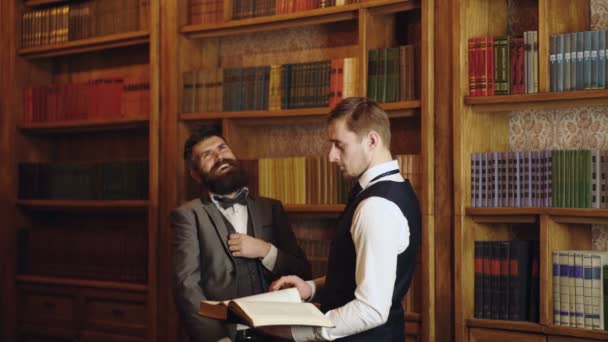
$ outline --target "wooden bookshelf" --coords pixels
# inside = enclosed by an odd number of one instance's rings
[[[18,52],[22,57],[29,59],[36,59],[77,54],[88,52],[100,51],[122,47],[134,46],[148,44],[150,40],[150,32],[141,30],[143,31],[130,32],[79,40],[56,44],[23,48],[19,49]]]
[[[21,283],[25,283],[47,285],[53,285],[72,286],[104,289],[121,290],[139,292],[145,292],[148,290],[148,286],[144,284],[118,282],[98,281],[78,279],[68,278],[50,277],[30,275],[16,275],[17,282]]]
[[[455,225],[454,260],[456,260],[455,305],[456,342],[509,340],[528,341],[591,341],[605,339],[605,332],[557,326],[553,325],[553,313],[552,252],[560,250],[587,250],[592,248],[592,224],[607,224],[607,209],[526,207],[522,208],[471,208],[471,153],[496,151],[510,151],[509,112],[530,109],[555,109],[576,107],[601,106],[608,104],[608,90],[593,90],[558,92],[550,92],[549,57],[549,37],[554,34],[589,30],[589,1],[538,1],[538,63],[538,93],[497,96],[468,96],[469,85],[468,74],[468,38],[508,35],[509,12],[507,2],[468,0],[455,5],[452,27],[454,32],[453,69],[455,79],[452,95],[454,114],[453,134],[454,140]],[[491,320],[474,318],[474,241],[516,240],[527,239],[538,240],[540,247],[539,263],[540,267],[539,322],[522,322]],[[530,223],[518,231],[514,223]]]
[[[89,25],[94,19],[97,32],[123,32],[53,44],[19,48],[26,39],[24,35],[23,13],[31,11],[39,12],[57,6],[88,6],[89,2],[73,2],[58,0],[7,0],[0,3],[2,18],[0,37],[3,41],[1,95],[2,132],[3,143],[11,147],[10,162],[1,174],[12,182],[3,201],[7,207],[2,213],[6,224],[1,236],[11,246],[1,255],[7,266],[0,269],[3,296],[0,314],[0,340],[12,341],[36,339],[45,340],[64,340],[67,332],[72,339],[157,341],[157,309],[158,305],[157,272],[159,185],[159,49],[159,18],[160,2],[156,0],[131,1],[133,11],[116,17],[98,15],[109,2],[95,0],[98,18],[89,17]],[[81,200],[24,199],[19,197],[19,164],[24,163],[108,163],[146,160],[136,172],[147,174],[147,184],[142,185],[146,200],[130,200],[136,195],[124,195],[122,200],[89,201]],[[57,248],[57,241],[77,241],[78,248],[110,239],[117,244],[99,251],[96,260],[82,260],[95,268],[101,259],[107,268],[127,265],[115,273],[104,275],[104,281],[95,280],[81,272],[45,272],[44,276],[35,273],[35,267],[44,267],[48,261],[44,257]],[[49,85],[84,84],[93,81],[119,80],[122,102],[111,104],[114,118],[102,118],[108,110],[97,101],[103,94],[106,102],[117,93],[98,94],[108,88],[95,88],[96,92],[86,92],[86,116],[95,118],[85,120],[53,121],[73,115],[75,106],[84,106],[84,102],[76,102],[72,90],[63,89],[55,93],[54,102],[46,101]],[[38,314],[35,309],[37,299],[42,297],[49,302],[48,307],[63,310],[66,297],[72,298],[68,309],[80,314],[72,315]],[[29,26],[30,34],[41,34],[44,42],[52,40],[53,30]],[[99,319],[100,311],[107,310],[107,318],[122,314],[126,323]],[[71,17],[64,30],[70,33],[65,39],[73,39],[72,32],[80,32]],[[137,85],[137,93],[128,100],[138,102],[133,105],[126,103],[128,87]],[[24,114],[33,107],[45,119],[37,117],[35,122]],[[49,245],[31,246],[32,235],[40,241],[49,237]],[[54,266],[58,270],[69,267],[67,260],[57,260]],[[41,90],[36,95],[26,96],[24,90],[29,87]],[[22,257],[29,258],[29,265],[16,271]],[[85,117],[83,107],[77,107],[79,117]],[[124,281],[120,279],[142,279],[141,283]],[[58,327],[56,316],[66,324]],[[94,110],[89,101],[95,95]],[[70,273],[73,277],[55,276]],[[43,17],[53,12],[45,11]],[[140,110],[126,113],[133,108]]]
[[[173,4],[165,4],[162,10],[163,30],[163,83],[161,91],[166,122],[161,132],[165,142],[161,148],[162,155],[166,156],[163,168],[161,191],[169,198],[161,210],[163,218],[184,200],[188,184],[182,178],[187,174],[181,159],[181,150],[190,127],[200,124],[219,124],[232,149],[239,158],[247,159],[326,156],[325,140],[326,130],[325,117],[331,111],[329,107],[295,109],[227,111],[196,113],[182,113],[182,73],[202,68],[231,68],[311,62],[357,56],[359,63],[356,95],[364,97],[367,93],[367,68],[368,50],[394,47],[407,44],[419,44],[421,62],[415,64],[420,68],[419,97],[415,100],[379,104],[388,112],[393,128],[394,154],[420,154],[423,178],[420,196],[424,220],[421,263],[416,275],[425,286],[419,286],[409,300],[406,329],[409,339],[420,341],[434,341],[435,332],[434,271],[434,220],[433,149],[434,145],[433,114],[434,89],[432,81],[433,63],[433,1],[419,1],[383,0],[316,9],[287,14],[231,20],[232,2],[224,1],[224,22],[192,25],[188,23],[188,1],[181,0]],[[320,221],[335,220],[345,205],[293,205],[283,202],[292,221],[305,220]],[[168,329],[173,332],[180,325],[171,309],[165,307]],[[169,221],[165,219],[160,239],[170,241]],[[171,247],[167,245],[161,252],[161,260],[170,260]],[[161,274],[169,275],[171,265],[163,261]],[[170,286],[168,282],[160,286],[168,293]]]

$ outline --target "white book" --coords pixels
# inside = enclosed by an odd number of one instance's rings
[[[280,291],[270,292],[224,301],[201,301],[200,305],[199,314],[204,317],[236,323],[241,323],[251,327],[255,327],[285,325],[333,327],[335,326],[316,306],[311,303],[302,302],[296,288],[289,288]]]

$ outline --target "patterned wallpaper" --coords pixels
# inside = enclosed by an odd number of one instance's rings
[[[597,149],[608,150],[608,107],[580,107],[578,108],[536,110],[532,109],[510,112],[509,117],[509,141],[511,150],[576,149]],[[598,250],[608,251],[608,225],[594,225],[592,229],[593,235],[593,249]]]
[[[599,30],[608,29],[608,0],[590,0],[590,20],[591,18],[590,29],[593,30]]]

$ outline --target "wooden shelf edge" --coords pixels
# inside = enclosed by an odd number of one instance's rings
[[[355,20],[358,15],[359,4],[351,4],[349,5],[328,7],[281,15],[267,16],[243,19],[211,24],[200,24],[183,26],[180,30],[181,33],[190,38],[206,38],[247,33],[269,31],[283,28],[298,27],[313,25]]]
[[[404,315],[405,320],[408,322],[422,322],[422,316],[420,313],[414,312],[405,312]]]
[[[360,3],[360,7],[363,8],[368,9],[372,15],[391,14],[393,13],[409,11],[421,8],[420,0],[402,1],[404,0],[377,0],[375,1],[371,1]]]
[[[118,129],[125,129],[144,126],[149,123],[149,117],[133,117],[131,118],[124,118],[108,120],[88,120],[78,120],[54,122],[32,123],[22,124],[18,126],[18,129],[29,132],[39,132],[43,133],[48,132],[76,132],[87,131],[93,129],[97,130],[101,128],[105,130]]]
[[[189,113],[180,113],[180,120],[185,121],[211,120],[232,119],[252,119],[275,118],[303,117],[318,116],[324,116],[328,115],[332,108],[328,107],[317,107],[315,108],[289,109],[279,110],[252,110],[217,112]],[[421,100],[411,100],[391,103],[379,103],[380,107],[387,111],[390,117],[410,117],[418,115],[414,110],[421,107]]]
[[[470,106],[474,109],[481,112],[486,112],[507,111],[532,107],[536,108],[543,107],[547,108],[564,106],[595,106],[608,104],[608,89],[599,89],[597,90],[588,90],[561,92],[555,92],[528,94],[522,94],[498,96],[465,96],[464,100],[464,104]]]
[[[145,284],[140,284],[120,282],[101,281],[81,279],[67,278],[54,277],[30,275],[17,275],[16,278],[17,282],[22,283],[48,284],[55,285],[61,285],[107,289],[126,290],[131,291],[144,292],[148,292],[148,286]]]
[[[333,214],[333,213],[337,214],[341,213],[344,209],[345,205],[341,204],[284,204],[285,210],[289,213],[326,213]]]
[[[328,107],[323,107],[321,108],[297,109],[276,110],[270,111],[250,111],[228,112],[217,112],[195,113],[186,113],[180,114],[180,120],[185,121],[210,120],[216,120],[233,118],[244,119],[282,118],[294,117],[325,116],[332,110]]]
[[[552,335],[570,337],[575,337],[589,339],[595,339],[603,341],[608,341],[608,331],[595,330],[578,328],[567,327],[555,326],[544,326],[544,332],[548,335]]]
[[[21,199],[16,201],[17,205],[30,209],[45,210],[69,210],[73,209],[106,210],[140,210],[147,209],[149,205],[149,201],[145,200],[97,200],[99,201],[91,200],[41,200],[37,199],[29,200],[25,200]]]
[[[524,332],[543,333],[543,326],[539,323],[519,321],[494,320],[486,319],[478,319],[470,318],[466,320],[466,326],[469,328],[475,328],[498,329],[503,330]]]
[[[41,5],[52,4],[56,4],[65,3],[69,1],[67,0],[26,0],[24,3],[25,6],[32,7]]]
[[[468,207],[464,209],[467,216],[510,216],[533,215],[542,215],[572,217],[604,218],[608,218],[608,209],[578,208],[558,208],[536,207],[528,207],[516,208],[512,207],[500,208],[478,208]]]
[[[129,46],[139,45],[149,43],[149,31],[135,31],[130,32],[91,38],[50,45],[22,48],[18,50],[18,54],[27,59],[33,59],[50,57],[67,55],[108,49]]]

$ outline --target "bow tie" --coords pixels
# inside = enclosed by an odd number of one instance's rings
[[[213,195],[213,199],[219,203],[222,208],[226,209],[230,208],[235,204],[239,203],[237,204],[247,205],[247,201],[248,191],[247,189],[243,189],[233,198],[232,198],[225,196]]]

